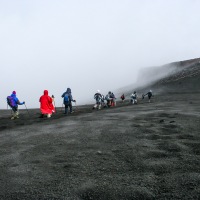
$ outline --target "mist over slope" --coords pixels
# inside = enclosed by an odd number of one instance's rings
[[[134,84],[130,85],[129,85],[118,90],[117,94],[119,95],[123,93],[128,96],[129,95],[135,90],[140,94],[142,94],[150,90],[151,89],[154,93],[171,92],[181,92],[188,91],[199,92],[200,88],[198,83],[200,76],[200,58],[196,58],[196,59],[187,60],[183,61],[175,62],[164,65],[163,66],[155,67],[144,68],[140,70],[138,77]]]

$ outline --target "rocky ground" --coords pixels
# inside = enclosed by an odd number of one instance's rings
[[[0,184],[1,188],[0,199],[140,199],[198,199],[200,195],[200,137],[199,133],[200,127],[200,108],[198,99],[192,102],[175,100],[162,101],[156,96],[151,103],[141,102],[137,105],[125,105],[120,107],[91,112],[89,108],[82,108],[84,112],[68,116],[63,116],[60,110],[52,119],[39,119],[37,114],[29,119],[26,113],[22,113],[20,119],[13,121],[6,118],[1,118],[0,148]]]
[[[154,91],[168,88],[167,92],[156,94],[149,104],[147,99],[139,100],[138,105],[131,105],[127,102],[123,103],[118,102],[117,107],[98,111],[92,110],[90,105],[76,108],[76,112],[68,116],[62,115],[62,108],[57,108],[57,112],[51,119],[39,118],[39,110],[35,109],[29,110],[30,117],[26,110],[21,110],[20,119],[14,120],[9,120],[10,110],[0,110],[0,127],[0,199],[26,199],[30,200],[41,199],[51,199],[84,200],[91,199],[98,200],[103,199],[107,200],[140,199],[200,199],[200,105],[199,76],[194,76],[171,82],[164,82],[158,86],[154,85]]]

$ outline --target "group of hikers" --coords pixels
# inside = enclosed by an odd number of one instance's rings
[[[39,98],[41,115],[40,118],[43,118],[44,116],[48,116],[46,117],[49,118],[53,115],[52,114],[56,112],[55,107],[54,95],[50,96],[49,97],[48,90],[44,90],[44,94]],[[25,105],[25,101],[21,102],[19,100],[16,95],[16,91],[13,91],[11,95],[7,97],[7,104],[9,105],[13,112],[12,111],[12,115],[11,120],[19,118],[18,105]],[[73,113],[72,106],[72,102],[76,102],[77,101],[73,99],[70,88],[67,88],[66,92],[64,92],[61,96],[63,99],[63,103],[65,107],[64,114],[68,115],[68,109],[69,107],[70,113]]]
[[[40,118],[42,118],[46,115],[48,119],[49,118],[53,115],[52,114],[56,112],[55,107],[54,95],[50,96],[49,97],[48,90],[44,90],[44,94],[39,98],[41,115],[40,114]],[[94,104],[93,109],[100,109],[103,107],[109,107],[116,106],[116,98],[113,92],[109,91],[107,95],[105,96],[99,92],[101,91],[99,90],[98,89],[94,96],[94,98],[96,101],[95,106]],[[17,91],[13,91],[11,95],[7,97],[7,103],[13,111],[11,119],[15,119],[19,118],[18,105],[25,105],[25,101],[22,102],[21,103],[17,97],[16,92]],[[63,99],[64,110],[64,114],[68,115],[68,108],[71,114],[72,112],[73,114],[72,106],[72,102],[76,102],[77,101],[73,99],[71,89],[67,88],[66,92],[64,92],[61,96]],[[133,104],[137,104],[138,100],[138,96],[135,90],[134,92],[130,97],[130,102]],[[145,94],[141,95],[143,100],[145,96],[149,96],[149,103],[152,96],[152,92],[151,90]],[[124,102],[125,98],[125,97],[124,93],[121,97],[122,102]]]
[[[101,109],[101,107],[107,107],[116,106],[116,98],[113,92],[109,91],[107,95],[105,96],[99,92],[101,91],[99,90],[98,89],[94,96],[94,98],[96,101],[95,106],[94,104],[93,109]],[[107,101],[107,103],[104,102]]]
[[[113,92],[109,91],[107,95],[105,96],[99,92],[101,91],[99,90],[98,89],[94,96],[94,98],[96,101],[95,106],[94,104],[93,109],[101,109],[102,107],[106,108],[104,107],[109,107],[116,106],[116,98]],[[136,91],[134,91],[134,93],[130,95],[130,102],[133,104],[137,104],[138,102],[138,96]],[[145,94],[142,95],[142,99],[144,99],[145,96],[148,96],[149,102],[150,104],[150,100],[152,96],[152,90],[151,90]],[[120,98],[121,98],[121,99],[123,103],[125,99],[125,95],[123,93]],[[106,104],[105,102],[106,100]]]

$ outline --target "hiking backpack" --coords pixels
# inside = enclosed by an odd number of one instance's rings
[[[14,99],[12,96],[8,96],[7,99],[7,104],[12,108],[16,106]]]
[[[69,98],[68,94],[65,94],[64,99],[64,103],[68,103],[69,102]]]

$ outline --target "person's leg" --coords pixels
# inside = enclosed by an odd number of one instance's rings
[[[93,107],[93,109],[96,109],[97,105],[97,102]]]
[[[134,99],[131,99],[131,103],[134,104]]]
[[[99,101],[98,105],[98,109],[101,109],[101,103]]]
[[[65,104],[65,113],[63,114],[68,114],[68,104]]]
[[[109,104],[108,102],[109,108],[111,105],[111,100],[109,100]]]
[[[39,118],[43,118],[44,116],[44,114],[42,112]]]
[[[70,113],[74,112],[72,110],[72,103],[70,101],[69,105],[70,109]]]
[[[17,107],[14,107],[12,108],[13,112],[13,117],[12,115],[11,119],[19,118],[18,113]]]
[[[135,104],[137,104],[137,99],[135,99]]]
[[[151,96],[148,96],[149,100],[149,104],[150,102]]]
[[[15,117],[15,118],[19,118],[19,114],[18,109],[15,114],[16,114]]]
[[[12,114],[11,120],[12,118],[12,120],[15,119],[15,112],[16,112],[14,108],[12,108],[13,113]]]

